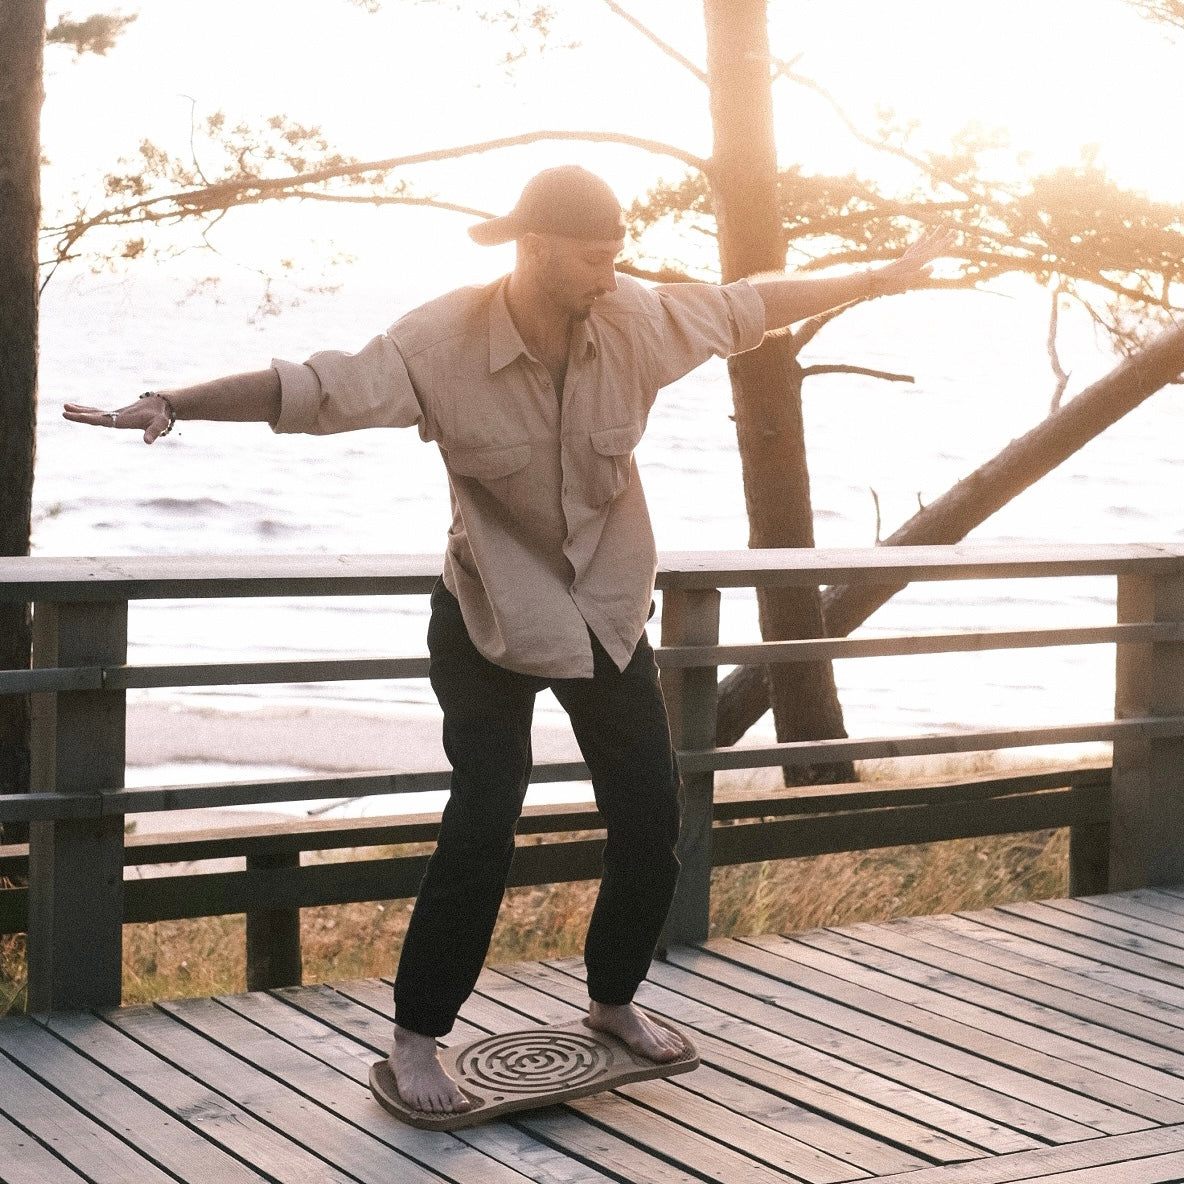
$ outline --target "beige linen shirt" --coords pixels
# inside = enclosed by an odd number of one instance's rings
[[[470,638],[488,659],[512,670],[545,677],[590,677],[594,669],[589,627],[620,669],[627,664],[649,617],[657,553],[634,454],[658,391],[714,355],[727,356],[757,347],[765,331],[764,303],[751,285],[672,284],[650,288],[619,275],[617,291],[598,298],[588,319],[574,325],[564,387],[558,398],[546,367],[528,352],[508,312],[503,281],[453,292],[414,309],[356,353],[319,352],[302,364],[275,360],[283,396],[276,432],[331,433],[371,427],[417,427],[423,439],[438,444],[449,476],[453,514],[443,567],[444,583],[459,601]]]

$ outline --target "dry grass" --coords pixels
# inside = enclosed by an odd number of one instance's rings
[[[1067,831],[1050,831],[1024,835],[974,839],[721,868],[713,874],[711,935],[792,932],[810,928],[989,907],[1017,900],[1064,897],[1067,893]],[[245,990],[245,920],[239,915],[126,926],[124,932],[124,1001],[130,1004],[158,999],[233,993]],[[308,908],[302,912],[302,945],[306,983],[393,975],[412,902],[408,901]],[[500,915],[489,958],[495,963],[579,954],[595,894],[595,882],[511,889]],[[0,1011],[23,1006],[24,937],[0,939]]]
[[[712,879],[711,935],[794,932],[810,928],[983,908],[1019,900],[1058,898],[1068,894],[1068,832],[1061,830],[829,855],[716,869]],[[126,1003],[237,992],[245,990],[245,918],[240,915],[124,926],[124,994]],[[410,913],[411,901],[393,901],[303,909],[301,927],[305,982],[392,976]],[[502,909],[489,956],[493,964],[579,954],[597,888],[594,881],[510,890]],[[0,1013],[23,1008],[25,968],[23,935],[0,938]],[[891,767],[861,769],[865,781],[894,775],[898,770]],[[330,857],[349,858],[348,851]]]

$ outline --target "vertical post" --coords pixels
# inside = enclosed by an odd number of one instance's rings
[[[705,941],[709,934],[714,774],[711,770],[687,774],[683,778],[682,819],[678,849],[681,868],[678,884],[663,936],[663,946]],[[677,749],[711,748],[715,743],[717,708],[717,667],[707,666],[665,671],[663,675],[663,689],[670,715],[672,740]],[[719,644],[720,592],[715,588],[663,592],[661,644],[675,646]]]
[[[246,966],[247,988],[252,991],[300,985],[302,981],[302,961],[299,907],[250,910],[246,913]],[[300,852],[261,852],[247,854],[247,871],[267,872],[275,869],[298,868],[300,864]]]
[[[125,694],[121,691],[63,691],[54,696],[39,696],[34,711],[35,736],[30,754],[33,791],[96,795],[93,815],[36,822],[30,827],[28,966],[30,1011],[44,1011],[118,1005],[121,998],[124,816],[102,816],[98,792],[123,787],[125,768]],[[39,666],[120,666],[126,661],[127,603],[103,603],[37,604],[34,616],[34,665]]]
[[[43,63],[46,21],[46,0],[6,0],[0,6],[0,332],[0,497],[0,557],[29,555],[37,411],[40,190],[41,159],[40,116],[44,96]],[[0,696],[0,793],[11,794],[29,790],[30,707],[25,695]],[[28,603],[0,604],[0,669],[28,669],[31,649],[31,623]],[[23,842],[29,834],[25,823],[9,823],[5,827],[5,842]]]
[[[1107,823],[1073,823],[1069,829],[1069,895],[1073,897],[1103,894],[1110,889],[1110,863],[1111,825]]]
[[[1109,889],[1115,891],[1184,882],[1184,737],[1143,736],[1120,737],[1114,745]],[[1165,642],[1117,646],[1115,718],[1184,715],[1184,644]],[[1169,574],[1118,577],[1118,622],[1184,622],[1184,571]]]

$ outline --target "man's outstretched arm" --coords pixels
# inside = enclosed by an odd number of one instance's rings
[[[178,420],[209,420],[235,422],[267,422],[274,425],[279,418],[281,406],[281,388],[279,376],[274,368],[237,374],[190,386],[160,389],[155,394],[114,410],[105,410],[67,402],[62,413],[67,420],[102,427],[113,427],[142,430],[145,443],[151,444],[169,429],[172,412]]]
[[[953,230],[940,229],[927,232],[894,261],[879,268],[864,270],[837,277],[795,277],[755,279],[750,282],[766,306],[766,331],[774,331],[848,303],[871,296],[893,294],[924,286],[929,276],[929,266],[934,259],[946,253],[956,240]]]

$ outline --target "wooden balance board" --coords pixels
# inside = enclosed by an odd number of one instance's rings
[[[673,1062],[658,1063],[638,1056],[613,1035],[593,1030],[582,1020],[559,1026],[547,1026],[486,1037],[441,1051],[439,1060],[473,1104],[471,1110],[441,1115],[408,1108],[398,1093],[393,1073],[385,1059],[372,1065],[369,1076],[371,1091],[376,1101],[391,1114],[412,1126],[433,1130],[453,1130],[485,1122],[516,1111],[546,1106],[608,1090],[623,1084],[687,1073],[699,1065],[699,1057],[692,1043],[681,1030],[652,1016],[653,1021],[679,1033],[686,1052]]]

